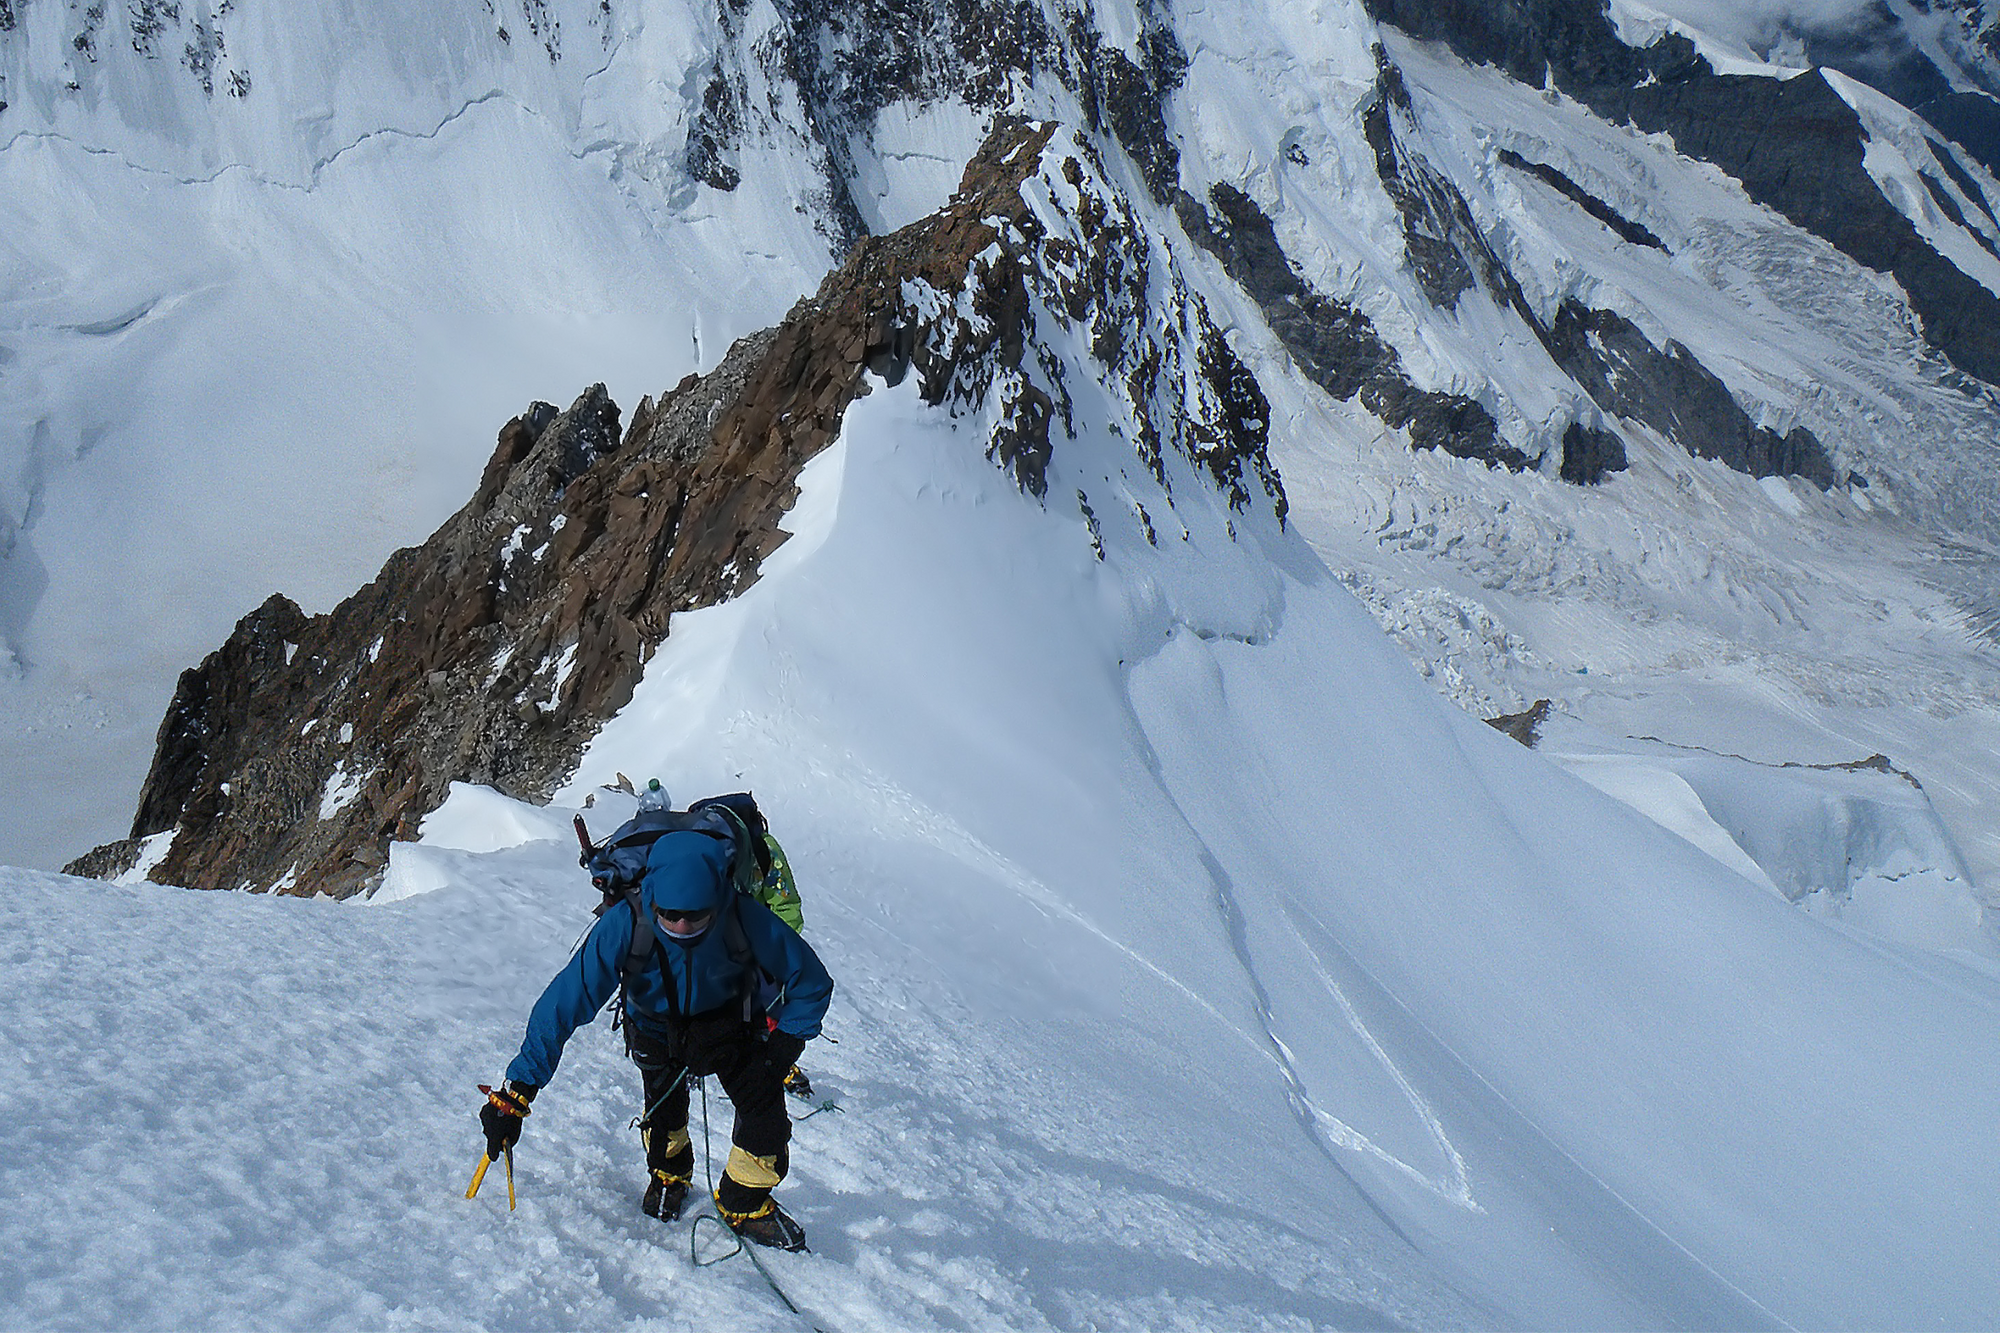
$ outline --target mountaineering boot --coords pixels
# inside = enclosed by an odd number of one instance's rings
[[[810,1102],[814,1097],[814,1092],[805,1072],[795,1063],[786,1075],[784,1081],[785,1091],[796,1098]]]
[[[675,1176],[655,1169],[642,1201],[642,1212],[665,1223],[678,1220],[682,1214],[689,1185],[688,1178]]]
[[[670,1129],[642,1126],[641,1131],[651,1178],[642,1202],[642,1212],[664,1222],[672,1222],[680,1218],[691,1180],[694,1158],[690,1138],[684,1126]]]
[[[758,1245],[793,1252],[806,1252],[808,1248],[803,1227],[767,1197],[761,1209],[747,1214],[734,1212],[722,1206],[718,1190],[717,1210],[724,1222],[740,1237]]]

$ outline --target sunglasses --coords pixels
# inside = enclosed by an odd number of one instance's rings
[[[707,919],[712,913],[712,908],[695,911],[688,911],[664,909],[656,909],[655,915],[661,921],[670,923],[683,922],[697,922]]]

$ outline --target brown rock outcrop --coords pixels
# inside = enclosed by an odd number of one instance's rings
[[[244,618],[224,646],[184,675],[161,729],[131,837],[175,832],[150,878],[180,885],[352,896],[379,881],[390,839],[409,838],[455,780],[482,783],[523,799],[545,800],[571,773],[586,741],[627,702],[674,615],[742,593],[777,544],[802,466],[831,440],[871,368],[894,384],[915,368],[924,400],[956,412],[974,404],[995,409],[988,454],[1036,498],[1045,495],[1052,431],[1071,424],[1062,358],[1038,338],[1037,318],[1068,329],[1124,397],[1137,450],[1164,487],[1170,449],[1244,509],[1260,488],[1282,519],[1283,493],[1267,457],[1264,395],[1176,274],[1165,286],[1168,320],[1148,321],[1157,259],[1128,206],[1073,154],[1045,162],[1055,126],[1003,118],[968,167],[958,194],[942,212],[888,237],[866,239],[779,327],[741,340],[714,370],[640,404],[621,439],[619,408],[595,385],[564,412],[542,403],[505,425],[473,499],[422,545],[394,553],[377,578],[326,615],[309,617],[280,595]],[[113,873],[133,863],[129,838],[73,862],[75,873]],[[1070,210],[1048,225],[1048,184],[1060,175]],[[1040,219],[1023,184],[1046,170]]]

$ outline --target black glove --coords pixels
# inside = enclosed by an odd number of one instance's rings
[[[774,1030],[769,1033],[765,1046],[765,1057],[769,1064],[782,1074],[789,1071],[797,1062],[807,1043],[805,1039],[779,1030]]]
[[[481,1108],[479,1119],[487,1141],[486,1156],[497,1161],[518,1141],[522,1128],[522,1118],[530,1113],[530,1104],[538,1090],[535,1086],[509,1081],[497,1090],[482,1084],[480,1090],[487,1094],[487,1103]]]

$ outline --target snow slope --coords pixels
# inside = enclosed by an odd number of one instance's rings
[[[878,386],[807,473],[788,542],[741,600],[685,617],[561,799],[577,806],[615,773],[660,774],[676,792],[754,786],[805,881],[811,931],[840,981],[832,1034],[807,1065],[849,1108],[802,1125],[791,1199],[820,1252],[773,1268],[820,1327],[1969,1326],[1995,1323],[1994,1089],[1996,966],[1985,906],[2000,865],[1993,404],[1939,369],[1886,287],[1658,143],[1392,38],[1426,142],[1541,310],[1577,294],[1693,348],[1767,426],[1811,425],[1869,482],[1825,493],[1700,462],[1635,429],[1632,468],[1590,491],[1423,453],[1302,381],[1251,305],[1198,253],[1177,257],[1267,391],[1295,526],[1229,511],[1180,473],[1170,505],[1093,398],[1038,507],[978,454],[987,433]],[[763,139],[736,195],[692,187],[675,161],[717,34],[670,8],[602,30],[568,9],[561,62],[416,7],[347,42],[299,20],[231,34],[253,96],[214,101],[100,68],[33,67],[10,46],[0,166],[0,409],[9,427],[0,625],[18,672],[0,685],[0,858],[50,864],[122,828],[172,676],[274,587],[323,607],[464,497],[497,421],[600,378],[629,406],[780,312],[825,264],[808,163]],[[464,794],[403,847],[372,904],[259,900],[1,871],[0,1324],[773,1327],[779,1308],[741,1261],[699,1272],[638,1213],[633,1081],[608,1033],[586,1031],[528,1127],[519,1213],[458,1198],[476,1150],[471,1085],[502,1068],[530,1002],[588,918],[561,818]],[[1169,108],[1191,182],[1238,181],[1316,287],[1360,302],[1423,385],[1479,393],[1515,440],[1558,432],[1579,403],[1483,295],[1441,316],[1410,277],[1354,116],[1374,77],[1359,6],[1302,11],[1216,4],[1184,16],[1190,83]],[[897,110],[856,191],[871,223],[919,216],[974,131],[958,113]],[[1666,239],[1641,254],[1496,158],[1502,146],[1555,165]],[[1473,720],[1541,696],[1584,725],[1538,756]],[[1923,794],[1780,773],[1879,751],[1920,777]],[[90,79],[89,117],[21,88]],[[1175,233],[1113,155],[1158,236]],[[340,52],[291,76],[287,52]],[[114,6],[104,49],[134,35]],[[1089,490],[1096,530],[1063,497]]]
[[[838,442],[809,467],[785,544],[746,596],[684,618],[563,799],[576,804],[614,770],[659,773],[681,791],[751,785],[770,810],[806,887],[809,932],[839,981],[830,1034],[806,1065],[846,1106],[800,1126],[789,1198],[817,1253],[772,1263],[816,1327],[1966,1327],[1991,1323],[2000,1169],[1981,1148],[1996,1094],[1961,1073],[1999,1059],[2000,981],[1976,968],[1812,916],[1440,700],[1295,536],[1177,488],[1187,541],[1149,547],[1132,519],[1107,518],[1101,564],[1080,521],[1029,504],[973,448],[986,423],[941,421],[907,385],[861,399]],[[4,1074],[5,1322],[18,1326],[512,1326],[779,1327],[771,1294],[742,1262],[694,1271],[683,1237],[639,1216],[633,1078],[602,1026],[584,1030],[529,1123],[520,1156],[521,1211],[458,1197],[477,1150],[472,1085],[505,1062],[531,1000],[586,922],[589,892],[560,840],[483,852],[448,850],[494,808],[466,789],[436,819],[436,845],[400,846],[382,902],[335,904],[6,875]],[[1126,448],[1098,427],[1058,460],[1050,488],[1103,472]]]

